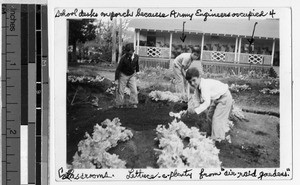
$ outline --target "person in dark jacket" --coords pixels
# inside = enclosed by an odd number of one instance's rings
[[[136,73],[139,72],[139,56],[135,54],[134,53],[134,49],[132,45],[128,44],[125,47],[125,53],[121,58],[117,67],[115,74],[115,79],[118,83],[118,87],[116,93],[116,103],[117,107],[122,108],[124,107],[124,91],[126,86],[129,87],[130,91],[130,103],[132,108],[137,108],[138,100],[138,95],[136,81]]]

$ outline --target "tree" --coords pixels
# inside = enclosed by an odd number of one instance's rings
[[[117,40],[116,35],[116,28],[117,24],[116,19],[117,18],[113,19],[112,35],[112,64],[115,64],[116,62],[116,43],[117,42],[116,38]]]
[[[96,22],[97,26],[96,35],[97,35],[95,41],[99,46],[99,50],[101,51],[101,61],[109,63],[114,64],[119,60],[122,53],[123,45],[123,40],[125,41],[124,44],[128,42],[127,34],[128,23],[129,21],[125,19],[121,21],[119,18],[118,22],[115,18],[113,21],[105,21],[100,19]],[[133,39],[128,39],[131,40]]]
[[[122,20],[120,17],[119,24],[119,28],[118,37],[119,35],[118,39],[119,51],[118,57],[118,61],[119,61],[122,55],[123,44],[123,40],[122,35],[123,37],[122,33],[123,31],[122,24]]]
[[[114,62],[118,61],[122,52],[123,47],[123,43],[125,44],[129,42],[133,39],[127,35],[132,32],[127,32],[128,25],[129,21],[125,19],[125,20],[115,22],[115,28],[114,26],[114,22],[110,20],[100,19],[96,19],[86,23],[72,22],[72,25],[69,25],[70,28],[69,43],[70,46],[77,45],[77,49],[80,44],[87,50],[91,50],[89,48],[93,47],[93,51],[98,52],[91,54],[97,58],[96,62],[104,62],[114,64]],[[78,32],[78,28],[82,25],[88,25],[87,29],[85,26],[83,32],[81,28],[79,34],[74,31]],[[74,46],[72,52],[75,56],[76,51]],[[113,33],[114,31],[115,38],[113,38]],[[88,27],[89,27],[91,27],[91,32]],[[77,35],[74,40],[74,35]],[[113,51],[116,53],[113,56]],[[81,35],[85,35],[82,38]],[[116,47],[119,45],[119,48]]]
[[[93,24],[94,20],[92,19],[84,19],[80,20],[69,20],[69,45],[72,45],[73,47],[72,51],[71,60],[73,62],[77,62],[76,48],[77,42],[84,43],[87,41],[93,40],[96,38],[96,34],[95,29],[96,31],[97,26]]]
[[[106,22],[102,20],[97,20],[97,27],[96,36],[97,34],[95,41],[98,45],[100,54],[101,56],[101,62],[105,62],[110,63],[112,60],[112,23],[109,21]]]

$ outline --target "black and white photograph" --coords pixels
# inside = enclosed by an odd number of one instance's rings
[[[279,148],[280,132],[279,109],[279,62],[279,20],[221,20],[195,21],[151,19],[146,21],[137,19],[108,21],[87,19],[85,20],[69,20],[69,31],[67,87],[67,135],[68,163],[74,168],[138,168],[219,167],[236,168],[279,167],[280,163]],[[198,101],[203,98],[200,92],[193,100],[193,92],[203,87],[188,85],[187,73],[198,70],[195,76],[203,81],[208,80],[208,100]],[[199,106],[203,109],[199,114],[194,111]],[[228,101],[225,107],[218,105]],[[229,96],[222,102],[224,95]]]
[[[288,9],[271,8],[116,8],[56,8],[54,12],[54,46],[55,72],[54,113],[55,131],[55,157],[56,177],[58,181],[71,180],[164,180],[194,180],[235,179],[244,180],[289,179],[292,171],[291,158],[291,140],[288,134],[291,128],[289,110],[290,81],[281,82],[289,78],[286,74],[290,62],[283,58],[290,55],[283,45],[288,39],[282,32]],[[281,102],[284,94],[287,102]]]

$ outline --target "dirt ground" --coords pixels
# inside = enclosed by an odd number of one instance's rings
[[[165,73],[161,74],[159,70],[155,72],[144,73],[144,78],[138,79],[139,97],[139,102],[138,109],[118,109],[110,107],[114,104],[114,95],[110,95],[104,92],[109,86],[110,81],[114,80],[113,67],[107,68],[92,66],[87,66],[81,67],[77,66],[68,68],[76,75],[90,75],[95,76],[100,75],[106,77],[108,80],[105,86],[96,87],[94,86],[82,86],[78,92],[72,106],[70,103],[77,87],[68,84],[67,119],[67,163],[72,164],[72,158],[77,150],[77,145],[80,140],[84,139],[85,132],[92,133],[94,125],[108,119],[119,118],[123,126],[129,129],[133,132],[133,138],[124,143],[119,143],[117,147],[112,149],[108,152],[118,154],[120,159],[125,160],[127,164],[126,168],[145,168],[147,167],[158,168],[156,163],[157,155],[154,149],[158,147],[158,142],[154,140],[156,136],[155,130],[158,124],[166,125],[173,120],[169,115],[170,111],[177,112],[188,107],[185,103],[154,102],[148,98],[148,93],[152,90],[173,90],[168,85],[168,74]],[[280,163],[280,144],[279,132],[280,130],[279,117],[262,114],[247,113],[243,112],[248,120],[233,120],[234,126],[230,132],[231,138],[231,143],[224,142],[215,146],[220,150],[219,157],[222,162],[222,167],[233,168],[271,168],[279,167]],[[274,112],[279,116],[279,95],[260,94],[259,90],[265,87],[262,80],[258,79],[250,80],[239,80],[221,77],[219,80],[229,84],[247,84],[251,86],[251,91],[232,92],[236,105],[244,109],[251,110],[257,110],[265,112]],[[189,127],[198,127],[200,131],[210,133],[210,127],[205,118],[205,113],[198,116],[194,116],[181,120]],[[92,106],[89,99],[97,97],[98,106]],[[76,99],[85,99],[85,101],[80,102]],[[156,78],[162,75],[163,79]]]
[[[122,125],[128,129],[131,129],[134,135],[132,139],[124,143],[120,143],[117,147],[108,151],[119,155],[120,159],[125,160],[127,164],[126,168],[142,168],[151,167],[156,168],[158,167],[156,163],[157,157],[153,149],[158,147],[158,143],[153,139],[156,137],[155,130],[158,124],[166,125],[173,120],[169,115],[170,110],[176,112],[186,108],[185,104],[181,103],[159,102],[155,102],[149,99],[146,92],[139,93],[139,104],[138,109],[133,109],[127,108],[123,109],[109,108],[113,101],[113,96],[109,95],[99,95],[99,106],[95,107],[90,104],[80,104],[68,107],[67,114],[67,162],[71,165],[72,158],[76,151],[78,142],[83,138],[85,132],[92,133],[93,127],[96,123],[100,123],[106,119],[112,119],[116,117],[120,118]],[[279,167],[280,162],[279,151],[279,118],[273,116],[252,114],[253,113],[244,113],[249,121],[234,120],[234,127],[230,132],[232,143],[225,142],[216,146],[220,149],[219,157],[222,162],[222,167],[233,168],[256,168]],[[181,120],[190,127],[195,126],[201,130],[210,134],[210,128],[205,118],[205,113],[198,116],[194,116]]]

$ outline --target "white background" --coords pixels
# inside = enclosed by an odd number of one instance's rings
[[[287,0],[283,1],[277,0],[264,0],[266,1],[258,0],[245,1],[221,0],[217,1],[213,0],[207,1],[200,0],[180,1],[180,2],[169,0],[162,1],[162,0],[141,1],[133,0],[122,1],[110,0],[104,1],[88,0],[77,1],[79,0],[51,0],[48,2],[49,6],[49,43],[51,44],[50,51],[50,61],[54,55],[53,51],[54,47],[53,38],[54,22],[53,18],[54,11],[54,7],[128,7],[202,7],[273,7],[271,8],[280,7],[292,7],[292,60],[293,70],[294,90],[293,94],[294,110],[293,131],[289,133],[294,135],[293,141],[294,147],[293,167],[294,179],[291,181],[264,181],[259,183],[264,184],[296,184],[296,180],[299,185],[299,167],[295,164],[299,164],[299,147],[297,147],[299,139],[299,111],[296,102],[300,102],[298,97],[299,91],[299,84],[300,76],[298,70],[300,69],[297,55],[299,50],[300,50],[298,41],[300,41],[299,34],[300,33],[299,26],[299,16],[300,6],[298,5],[296,0]],[[92,184],[90,183],[59,183],[54,180],[54,174],[53,174],[55,166],[54,157],[54,140],[53,140],[55,131],[53,125],[50,128],[51,129],[50,142],[50,163],[51,169],[50,180],[51,184]],[[122,184],[147,184],[154,183],[175,184],[179,182],[170,182],[166,181],[160,182],[141,182],[123,181],[117,183]],[[21,1],[5,0],[0,3],[12,3],[16,2],[23,3],[40,3],[45,1],[40,0],[32,1]],[[219,184],[239,184],[244,182],[227,181],[225,182],[217,182]],[[188,184],[204,183],[209,184],[216,184],[216,182],[197,182],[192,181]],[[53,77],[55,72],[53,67],[51,70],[51,77]],[[115,184],[118,182],[101,182],[107,184]],[[50,90],[53,96],[54,91],[54,87]],[[51,107],[51,115],[54,111],[54,107]],[[281,60],[281,66],[285,65],[284,61]],[[51,123],[54,124],[52,115]],[[280,71],[281,77],[282,78],[283,73]],[[285,45],[285,47],[289,47],[289,45]],[[99,183],[91,183],[94,184],[101,184]],[[255,181],[253,183],[257,183],[259,182]],[[2,37],[0,37],[0,42],[1,41]],[[52,96],[52,102],[54,97]],[[0,178],[1,180],[1,173]]]
[[[280,23],[281,29],[280,29],[281,59],[280,76],[281,84],[281,100],[280,104],[281,108],[281,146],[281,167],[286,167],[289,163],[291,161],[290,156],[292,150],[290,146],[291,142],[291,120],[289,114],[291,110],[289,110],[290,104],[291,103],[289,97],[291,94],[290,90],[291,76],[291,62],[290,54],[291,50],[291,37],[290,32],[291,24],[290,15],[282,12],[278,12],[281,21]],[[57,8],[92,8],[96,9],[102,7],[106,8],[113,7],[126,7],[130,8],[135,7],[140,7],[144,9],[147,7],[155,7],[155,5],[160,8],[165,7],[167,8],[176,7],[175,9],[190,7],[193,9],[197,9],[194,7],[207,7],[224,8],[225,11],[227,6],[230,8],[235,7],[239,8],[246,7],[259,7],[255,10],[262,9],[265,7],[270,7],[274,8],[279,7],[288,7],[287,5],[272,3],[273,4],[257,2],[246,5],[240,2],[234,1],[226,1],[219,2],[193,1],[189,1],[189,3],[178,3],[163,1],[165,2],[154,3],[158,1],[145,2],[131,1],[126,1],[126,4],[116,1],[104,2],[94,1],[74,2],[71,5],[67,3],[58,1],[49,3],[50,13],[55,13],[54,9]],[[54,100],[52,110],[53,115],[51,122],[58,125],[62,125],[62,121],[66,120],[65,104],[60,102],[65,102],[65,92],[61,90],[65,88],[65,84],[57,84],[61,78],[65,80],[66,66],[61,63],[66,60],[66,55],[65,51],[66,45],[66,30],[65,20],[57,18],[58,19],[52,20],[54,16],[49,15],[50,23],[54,23],[51,28],[54,34],[49,35],[54,37],[50,38],[51,44],[50,57],[54,57],[53,63],[57,63],[52,70],[53,78],[56,90],[52,88],[53,100]],[[51,144],[56,153],[52,157],[64,155],[58,152],[67,150],[65,144],[54,144],[57,143],[65,143],[65,136],[66,130],[62,126],[56,127],[53,124],[51,129],[55,138],[51,140]],[[57,167],[63,166],[65,162],[64,157],[56,157],[51,165],[52,167],[56,168],[51,172],[55,173],[57,172]],[[90,184],[90,182],[82,182],[74,183],[75,184]],[[226,181],[226,183],[241,183],[234,181]],[[130,181],[122,181],[122,183],[134,183]],[[54,178],[53,173],[50,177],[52,181]],[[104,182],[107,183],[117,183],[116,181],[114,182]],[[149,181],[145,181],[142,183],[150,183]],[[163,183],[172,183],[170,182],[164,181]],[[276,183],[281,181],[275,181],[271,183]],[[133,182],[137,184],[142,182]],[[212,183],[207,181],[204,183]],[[223,182],[219,181],[218,182],[223,184]],[[198,183],[196,182],[188,182],[191,183]],[[116,174],[118,174],[116,169]]]

